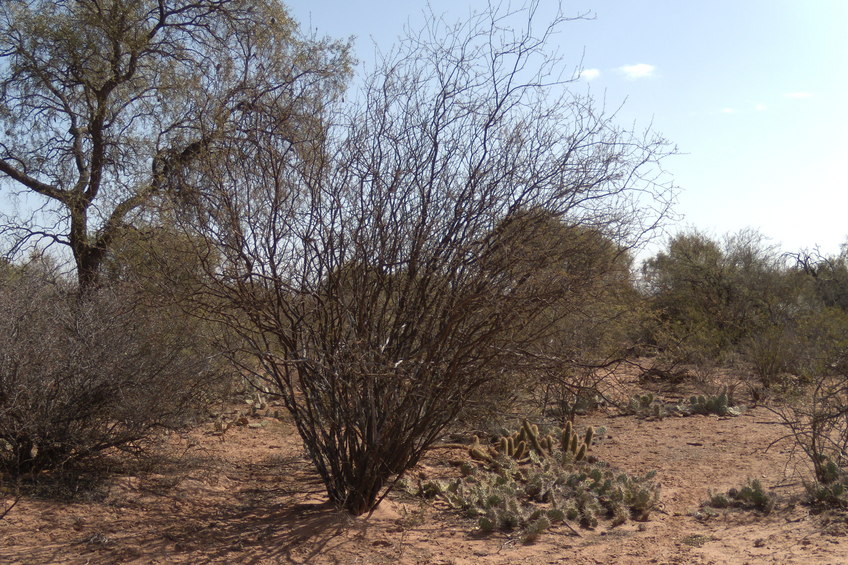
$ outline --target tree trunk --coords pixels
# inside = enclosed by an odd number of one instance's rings
[[[77,271],[80,294],[84,294],[94,289],[99,285],[100,279],[100,267],[103,253],[98,249],[92,249],[90,248],[85,250],[81,258],[77,260]]]
[[[104,254],[104,249],[97,247],[88,234],[88,227],[87,206],[81,205],[72,208],[71,215],[71,227],[69,235],[70,246],[72,250],[76,267],[80,294],[85,294],[99,285],[99,272]]]

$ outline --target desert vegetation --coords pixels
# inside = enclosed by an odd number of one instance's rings
[[[628,468],[619,456],[644,453],[649,443],[609,444],[606,427],[686,420],[710,427],[763,407],[784,437],[803,493],[782,499],[758,479],[739,474],[731,491],[712,487],[698,515],[754,510],[765,516],[800,503],[828,513],[848,508],[848,247],[838,256],[774,249],[762,235],[747,230],[718,240],[693,230],[674,235],[651,257],[637,263],[638,252],[666,226],[676,190],[661,166],[675,148],[655,132],[623,128],[597,101],[571,87],[579,67],[557,55],[550,40],[574,18],[561,14],[540,22],[533,2],[518,11],[496,6],[452,26],[433,16],[362,76],[356,76],[349,43],[304,35],[277,0],[11,1],[0,4],[0,190],[18,195],[24,210],[3,210],[0,227],[6,254],[0,270],[0,528],[62,477],[124,473],[128,461],[151,462],[176,437],[204,434],[225,445],[234,425],[295,442],[333,508],[351,516],[372,515],[387,498],[436,509],[440,520],[460,520],[473,535],[502,536],[531,544],[554,532],[569,535],[649,521],[663,510],[662,477],[652,468]],[[85,543],[107,546],[105,533]]]

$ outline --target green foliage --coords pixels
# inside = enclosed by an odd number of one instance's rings
[[[843,477],[843,479],[829,483],[812,482],[805,485],[806,487],[809,502],[814,506],[830,508],[848,508],[848,479]]]
[[[799,319],[797,335],[799,354],[795,372],[806,381],[814,380],[819,376],[829,376],[848,373],[848,310],[844,310],[834,307],[825,307],[808,313]]]
[[[662,349],[685,362],[698,362],[697,356],[717,358],[725,347],[736,338],[735,331],[730,323],[733,313],[731,301],[732,291],[725,255],[719,244],[699,233],[680,234],[669,242],[668,249],[645,263],[643,269],[652,307],[657,316],[657,327],[653,328],[653,338]]]
[[[666,248],[643,265],[644,288],[650,312],[646,329],[648,340],[658,348],[660,364],[708,366],[723,363],[749,367],[765,389],[780,385],[795,385],[815,380],[817,375],[834,374],[848,346],[848,251],[832,258],[804,252],[794,255],[794,264],[787,262],[786,256],[765,245],[762,237],[752,232],[742,232],[720,243],[694,231],[674,237]]]
[[[101,265],[101,279],[105,285],[132,287],[145,302],[160,304],[183,304],[202,289],[208,279],[204,272],[204,263],[215,263],[219,258],[203,246],[203,242],[194,240],[172,226],[163,213],[159,222],[132,227],[126,226],[115,238]]]
[[[766,491],[758,479],[748,479],[745,485],[738,489],[732,488],[725,493],[714,493],[710,491],[708,501],[704,504],[715,508],[732,508],[751,509],[756,510],[765,514],[769,514],[774,508],[776,503],[776,498],[774,494]]]
[[[671,240],[667,249],[645,263],[643,271],[648,299],[654,317],[648,332],[668,363],[714,364],[741,359],[748,359],[766,384],[791,364],[791,333],[782,332],[795,314],[803,285],[802,276],[788,267],[776,250],[766,246],[762,237],[753,232],[743,232],[727,239],[722,245],[699,232],[677,235]]]
[[[526,421],[516,433],[503,437],[490,447],[484,448],[478,444],[470,450],[473,458],[481,463],[480,470],[451,481],[428,481],[418,485],[417,494],[426,497],[438,497],[476,521],[479,532],[486,533],[497,531],[519,531],[522,542],[531,543],[552,525],[566,521],[575,521],[585,528],[595,528],[601,519],[610,519],[616,525],[631,519],[646,520],[659,501],[660,489],[653,481],[653,473],[638,477],[616,472],[603,462],[585,459],[585,453],[594,438],[595,430],[589,427],[579,440],[570,425],[561,431],[560,443],[554,442],[553,434],[539,438],[538,428]],[[516,459],[510,451],[501,447],[506,441],[520,439],[522,431],[533,447],[522,459]]]
[[[529,359],[522,360],[522,370],[509,372],[483,386],[472,406],[463,410],[467,422],[479,422],[484,410],[501,412],[525,392],[543,394],[546,401],[551,401],[563,419],[592,410],[600,401],[595,387],[600,380],[596,371],[587,368],[608,360],[626,357],[629,348],[636,341],[641,302],[632,281],[632,259],[628,249],[604,232],[545,211],[524,210],[501,222],[494,230],[499,239],[497,252],[487,261],[487,269],[498,269],[507,264],[511,276],[526,272],[521,279],[533,301],[546,304],[535,318],[526,320],[512,339],[527,343],[526,348],[534,353],[533,368]],[[562,290],[568,290],[554,299],[545,298]]]
[[[844,480],[827,484],[817,482],[807,483],[806,488],[810,504],[817,506],[831,508],[848,508],[848,481]]]
[[[848,311],[818,303],[807,303],[805,307],[784,324],[768,328],[750,338],[746,344],[746,355],[762,384],[767,388],[777,385],[794,385],[807,383],[820,376],[831,375],[846,368],[844,352],[848,350]]]
[[[247,129],[284,128],[288,139],[307,136],[319,126],[319,109],[342,88],[350,72],[349,45],[303,38],[281,3],[273,0],[197,0],[190,2],[165,2],[153,0],[111,0],[107,3],[45,0],[0,3],[0,131],[4,132],[0,168],[3,179],[28,192],[37,213],[31,218],[16,216],[2,227],[17,249],[29,247],[42,238],[50,245],[65,245],[76,263],[79,285],[86,289],[96,287],[107,252],[126,225],[151,214],[168,188],[186,205],[198,196],[191,188],[205,158],[232,152],[243,158],[247,149]],[[252,45],[246,52],[238,46]]]

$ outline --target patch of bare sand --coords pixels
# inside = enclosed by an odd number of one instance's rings
[[[512,563],[640,564],[848,563],[848,525],[839,514],[814,516],[804,505],[786,505],[802,488],[799,476],[792,474],[791,444],[777,441],[784,432],[767,409],[756,408],[732,419],[713,416],[672,417],[657,421],[640,420],[632,416],[594,415],[580,419],[579,425],[604,425],[609,437],[594,448],[594,455],[632,474],[655,470],[663,486],[663,507],[648,522],[580,531],[579,537],[563,526],[555,527],[530,546],[502,533],[484,537],[473,534],[473,526],[449,511],[394,494],[368,518],[349,518],[327,505],[323,487],[307,460],[292,425],[265,418],[262,428],[234,427],[221,437],[213,434],[211,423],[186,436],[172,436],[153,465],[107,478],[106,482],[70,503],[25,497],[0,524],[0,564],[189,564],[244,563],[259,565],[282,563],[346,564],[503,564]],[[695,515],[709,491],[741,486],[747,477],[758,478],[782,497],[778,510],[767,516],[737,511],[721,511],[712,516]],[[431,477],[453,472],[448,459],[462,457],[462,452],[435,448],[417,472]]]

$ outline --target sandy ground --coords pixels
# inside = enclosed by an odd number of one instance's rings
[[[790,442],[778,441],[784,432],[768,409],[756,406],[737,417],[721,418],[714,416],[671,417],[655,421],[601,412],[578,418],[578,426],[604,425],[609,436],[593,449],[597,457],[633,474],[655,469],[663,489],[661,510],[644,523],[629,522],[614,529],[603,523],[593,531],[579,529],[579,537],[563,526],[553,528],[531,546],[505,534],[482,536],[473,533],[473,525],[441,507],[393,493],[370,518],[348,518],[326,505],[322,485],[312,470],[291,424],[272,418],[253,418],[253,427],[235,427],[217,436],[210,422],[188,434],[171,436],[159,454],[146,463],[119,463],[97,483],[74,494],[70,501],[26,495],[0,524],[0,564],[227,563],[449,564],[564,563],[589,564],[736,564],[753,563],[848,564],[848,521],[838,513],[813,514],[797,500],[802,492],[803,462],[792,454]],[[748,477],[757,478],[780,497],[777,510],[767,516],[740,510],[719,511],[712,517],[698,512],[709,491],[741,486]],[[461,450],[435,449],[416,473],[434,477],[451,471],[450,460],[465,457]]]

